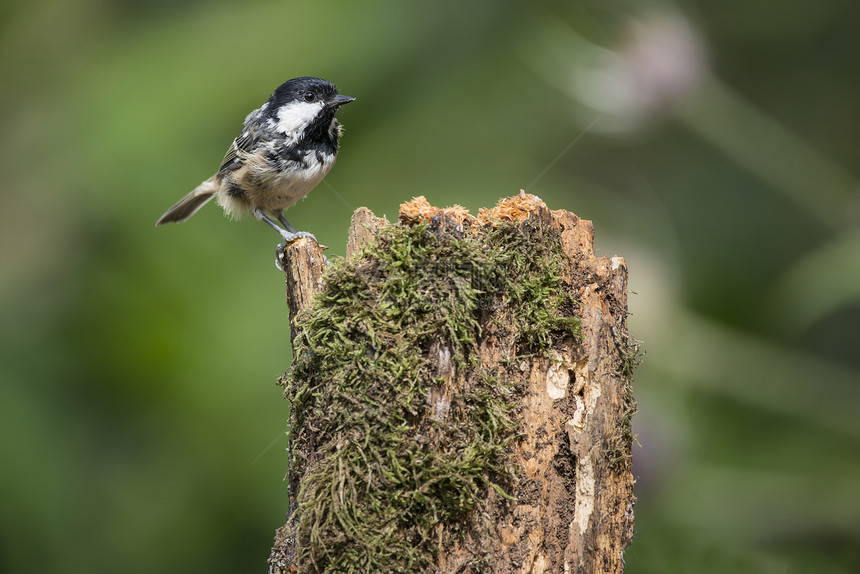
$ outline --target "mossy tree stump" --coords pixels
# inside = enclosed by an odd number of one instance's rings
[[[594,257],[592,224],[566,211],[551,211],[536,197],[522,193],[472,217],[462,208],[437,209],[420,197],[401,206],[398,224],[390,224],[361,207],[354,215],[345,259],[326,268],[320,247],[310,240],[296,240],[283,253],[294,350],[293,368],[279,380],[291,405],[290,508],[286,524],[279,529],[269,561],[271,572],[520,572],[622,572],[622,552],[633,536],[632,415],[636,411],[629,380],[637,351],[627,332],[627,272],[623,258]]]

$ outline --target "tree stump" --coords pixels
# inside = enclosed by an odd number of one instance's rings
[[[311,239],[292,242],[283,253],[294,353],[292,369],[279,380],[290,403],[289,514],[269,558],[270,572],[517,572],[623,572],[622,554],[633,535],[632,419],[635,409],[630,382],[638,351],[627,331],[627,269],[622,257],[594,257],[592,224],[564,210],[552,211],[538,198],[523,192],[473,216],[460,207],[437,209],[420,197],[400,206],[399,223],[391,224],[362,207],[354,214],[345,258],[324,270],[322,251]]]

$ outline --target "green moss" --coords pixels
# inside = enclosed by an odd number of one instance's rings
[[[631,337],[625,337],[623,341],[618,342],[622,352],[620,362],[617,369],[618,374],[623,378],[622,415],[614,433],[604,440],[603,448],[605,457],[610,467],[617,471],[628,471],[632,462],[632,443],[637,441],[636,437],[632,432],[632,419],[638,409],[633,395],[632,382],[635,369],[641,364],[644,353],[641,347],[642,341]]]
[[[622,350],[621,362],[619,366],[618,371],[625,379],[628,383],[632,381],[635,370],[642,362],[645,353],[642,347],[642,341],[629,337],[621,344]]]
[[[507,499],[517,475],[508,448],[519,433],[512,388],[497,365],[482,366],[475,360],[483,315],[512,319],[494,327],[517,344],[517,353],[543,353],[557,340],[580,332],[574,303],[564,296],[559,272],[563,256],[555,232],[530,219],[522,224],[502,224],[466,235],[432,231],[425,222],[414,226],[388,225],[379,232],[378,241],[357,257],[335,263],[327,273],[325,288],[298,318],[294,366],[284,385],[290,402],[295,475],[303,477],[295,518],[299,534],[299,563],[301,572],[418,572],[431,567],[439,550],[436,527],[441,523],[454,532],[479,527],[479,506],[490,488]],[[445,376],[455,371],[456,390]]]

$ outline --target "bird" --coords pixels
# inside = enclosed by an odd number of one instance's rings
[[[341,106],[354,101],[353,97],[340,94],[334,84],[316,77],[297,77],[282,83],[261,106],[247,115],[240,133],[232,142],[216,173],[204,181],[164,213],[156,223],[156,227],[171,222],[182,222],[189,218],[214,197],[227,215],[236,218],[248,214],[274,228],[284,240],[279,249],[285,244],[303,237],[315,239],[311,233],[296,230],[284,216],[284,211],[306,196],[331,170],[337,157],[343,128],[335,116]]]

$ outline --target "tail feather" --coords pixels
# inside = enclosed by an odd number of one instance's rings
[[[206,203],[212,198],[218,189],[218,187],[213,177],[202,183],[165,212],[157,222],[156,226],[171,222],[181,222],[189,218],[193,215]]]

